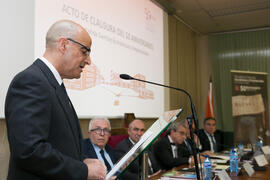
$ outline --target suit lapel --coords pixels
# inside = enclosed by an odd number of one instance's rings
[[[80,136],[79,135],[80,133],[78,131],[78,120],[77,116],[72,108],[69,103],[70,103],[68,98],[62,88],[59,86],[60,87],[56,88],[56,94],[66,114],[67,119],[73,134],[75,142],[76,142],[77,147],[80,153],[80,148],[79,142],[78,140]]]
[[[110,146],[107,144],[105,147],[106,152],[109,154],[110,158],[114,165],[116,162],[116,160],[115,160],[113,152]]]
[[[167,146],[170,150],[171,156],[174,157],[172,150],[172,149],[168,135],[165,137],[165,138],[167,145]],[[178,147],[177,152],[179,149]]]
[[[81,152],[81,151],[79,139],[78,137],[81,137],[80,128],[79,129],[78,119],[75,110],[69,104],[70,102],[67,96],[64,91],[59,84],[50,70],[42,61],[38,59],[34,63],[34,65],[37,65],[45,75],[47,78],[49,82],[55,90],[56,94],[61,105],[65,113],[69,124],[73,134],[73,139],[74,139],[79,155]]]
[[[90,156],[87,156],[93,158],[98,159],[98,157],[90,140],[91,139],[87,139],[87,148],[88,146],[87,154]]]

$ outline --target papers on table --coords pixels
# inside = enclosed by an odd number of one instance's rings
[[[225,160],[227,161],[231,159],[230,158],[227,154],[227,156],[225,155],[214,155],[210,157],[210,159],[214,159]]]

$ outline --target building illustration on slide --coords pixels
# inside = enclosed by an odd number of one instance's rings
[[[78,90],[85,90],[90,88],[94,88],[96,86],[103,86],[106,90],[111,92],[118,99],[122,96],[126,96],[143,99],[145,100],[148,99],[154,99],[154,95],[153,91],[146,89],[146,86],[144,82],[136,81],[125,81],[119,78],[119,74],[115,72],[111,71],[109,80],[107,80],[103,77],[98,68],[93,62],[90,66],[86,65],[82,72],[81,77],[80,79],[75,79],[69,80],[65,79],[64,82],[67,89]],[[141,74],[138,74],[134,75],[135,78],[145,80],[145,76]],[[117,89],[125,89],[120,92],[114,91],[115,88],[109,88],[111,87],[117,87]],[[114,104],[115,105],[119,105],[119,100],[116,100]],[[130,90],[132,90],[132,94],[131,95]]]

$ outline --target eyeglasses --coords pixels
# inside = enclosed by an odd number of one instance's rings
[[[79,45],[84,49],[87,50],[82,52],[84,56],[88,57],[90,55],[91,49],[88,47],[70,38],[67,38],[67,40],[68,40]]]
[[[109,135],[111,133],[110,129],[106,128],[102,129],[100,128],[96,128],[91,130],[90,131],[94,132],[99,135],[101,135],[102,131],[105,135]]]

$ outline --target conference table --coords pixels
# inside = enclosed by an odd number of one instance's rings
[[[242,167],[241,171],[238,176],[234,177],[231,177],[232,180],[270,180],[270,167],[269,167],[270,165],[268,165],[266,171],[255,171],[255,172],[250,178],[243,168]],[[163,173],[166,173],[164,172],[162,172],[149,178],[149,180],[156,180],[160,179]],[[189,166],[187,165],[184,165],[174,168],[174,170],[182,170],[180,169],[185,168]],[[218,177],[217,180],[219,179]],[[169,171],[165,171],[167,172]],[[269,163],[269,160],[268,161]]]

